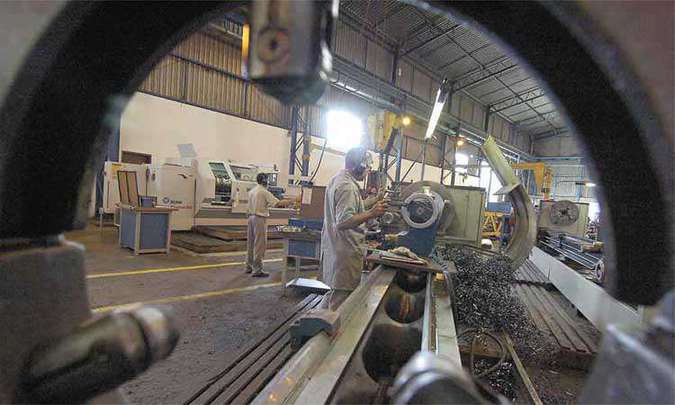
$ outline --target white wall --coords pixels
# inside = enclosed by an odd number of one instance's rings
[[[152,163],[162,163],[168,157],[178,157],[177,144],[192,143],[199,157],[225,160],[230,159],[241,162],[277,164],[284,175],[287,171],[289,152],[289,139],[285,130],[267,125],[255,123],[240,118],[137,92],[128,105],[122,116],[120,134],[120,150],[152,154]]]
[[[253,163],[276,164],[280,171],[279,182],[281,186],[287,184],[290,140],[287,130],[221,113],[216,112],[137,92],[129,103],[122,116],[120,134],[120,151],[127,151],[151,154],[153,163],[163,163],[167,157],[178,157],[177,144],[192,143],[199,157],[224,160],[229,159],[243,163]],[[329,179],[343,167],[344,159],[343,154],[327,148],[319,170],[314,180],[316,185],[326,185]],[[324,140],[314,137],[310,161],[310,176],[316,169]],[[425,169],[425,180],[440,181],[440,168],[428,166]],[[419,181],[421,176],[421,164],[415,163],[406,180]],[[413,161],[403,160],[401,175],[405,174]],[[390,176],[394,176],[395,168],[391,167]],[[457,184],[462,184],[458,175]]]

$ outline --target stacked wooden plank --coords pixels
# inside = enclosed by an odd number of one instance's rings
[[[289,329],[293,322],[309,310],[318,306],[322,299],[321,295],[311,294],[302,301],[288,317],[279,322],[271,328],[259,339],[243,349],[235,356],[233,361],[220,372],[210,379],[194,394],[184,404],[192,404],[231,403],[240,404],[250,403],[255,397],[283,366],[294,353],[290,345]]]
[[[226,241],[245,241],[247,238],[247,227],[243,226],[193,226],[193,231],[199,234]],[[281,239],[282,237],[279,231],[276,230],[276,227],[268,227],[268,233],[267,235],[268,239]]]
[[[172,232],[171,245],[183,248],[196,253],[215,253],[224,252],[247,251],[247,240],[242,240],[226,241],[201,234],[192,232]],[[283,248],[283,242],[280,240],[268,240],[267,249],[279,249]]]
[[[563,356],[561,358],[567,365],[582,368],[588,367],[598,348],[593,338],[588,335],[580,325],[581,321],[574,320],[554,298],[551,292],[542,286],[525,283],[515,283],[512,288],[515,293],[526,307],[534,323],[539,330],[552,336],[559,347]]]

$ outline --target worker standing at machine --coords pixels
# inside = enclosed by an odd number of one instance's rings
[[[329,182],[325,192],[324,213],[324,221],[322,233],[321,278],[332,290],[324,297],[322,306],[330,310],[334,310],[359,286],[366,248],[364,223],[380,216],[385,212],[386,204],[382,199],[382,191],[376,196],[363,201],[361,191],[357,182],[365,179],[372,164],[372,160],[366,148],[358,147],[348,151],[345,157],[345,168],[336,174]]]
[[[285,199],[279,200],[267,189],[268,185],[268,175],[264,173],[259,173],[256,177],[257,185],[248,192],[248,218],[247,241],[247,250],[246,273],[252,273],[252,277],[268,277],[269,273],[263,271],[263,261],[267,245],[267,222],[270,207],[286,207],[292,203],[292,200]]]

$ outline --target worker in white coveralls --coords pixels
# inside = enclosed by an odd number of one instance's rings
[[[247,252],[246,273],[252,273],[252,277],[267,277],[270,275],[263,270],[263,261],[267,245],[267,222],[270,207],[285,207],[291,204],[292,200],[279,200],[267,189],[268,183],[268,175],[261,173],[256,176],[257,185],[248,192],[248,215]]]
[[[338,172],[329,182],[325,192],[324,213],[324,220],[322,234],[321,278],[331,289],[322,302],[322,307],[334,311],[360,283],[366,248],[365,235],[365,222],[383,215],[387,204],[382,200],[384,188],[375,196],[364,201],[358,183],[367,177],[372,161],[367,149],[359,147],[348,151],[345,157],[344,169]]]

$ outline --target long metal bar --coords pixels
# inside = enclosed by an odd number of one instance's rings
[[[291,119],[290,142],[289,171],[289,184],[293,184],[293,178],[295,174],[296,158],[297,137],[298,127],[299,106],[293,106],[291,112]]]
[[[430,289],[431,293],[435,325],[435,348],[436,354],[453,363],[456,367],[461,367],[461,360],[455,323],[452,298],[450,288],[451,282],[449,272],[444,272],[443,274],[445,281],[436,280],[435,277],[429,277],[432,281]],[[448,264],[454,266],[453,262]]]
[[[311,139],[310,128],[309,124],[311,111],[309,106],[305,106],[305,114],[303,134],[302,141],[303,146],[302,165],[302,176],[308,176],[309,174],[310,149],[311,143]]]
[[[452,146],[451,166],[450,170],[451,178],[451,185],[454,186],[455,184],[455,174],[456,156],[457,146],[456,141],[453,141]],[[460,128],[459,126],[456,131],[459,132]]]
[[[442,142],[441,151],[442,157],[441,164],[440,183],[443,184],[445,168],[447,160],[446,159],[446,150],[448,137],[447,135],[443,137]]]
[[[609,323],[636,325],[641,321],[638,311],[616,300],[607,293],[603,288],[588,280],[581,275],[539,248],[535,247],[532,251],[531,260],[536,266],[554,285],[583,315],[602,332]]]
[[[396,183],[400,182],[401,178],[402,155],[402,147],[403,133],[399,131],[397,142],[396,168],[395,173],[395,177],[394,179]]]
[[[422,166],[421,171],[421,179],[419,180],[423,181],[424,180],[426,161],[426,155],[428,143],[428,141],[425,141],[423,145],[422,162],[421,161]]]
[[[336,382],[340,377],[359,341],[368,326],[369,320],[380,304],[393,279],[394,272],[385,270],[380,266],[369,275],[368,279],[353,292],[338,309],[341,325],[335,336],[320,333],[311,338],[285,365],[252,402],[252,404],[307,404],[326,403]]]

